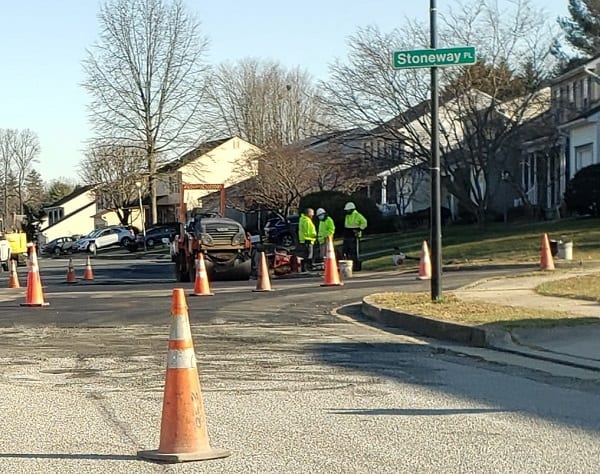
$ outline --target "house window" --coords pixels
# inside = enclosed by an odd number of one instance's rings
[[[590,166],[593,162],[593,145],[592,143],[576,147],[575,148],[575,172],[576,172],[585,167]]]

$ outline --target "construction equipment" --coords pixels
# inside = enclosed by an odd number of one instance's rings
[[[173,256],[177,281],[182,282],[195,281],[196,273],[196,263],[199,253],[203,254],[209,280],[248,280],[251,273],[251,245],[249,237],[241,224],[232,219],[221,217],[225,212],[224,185],[198,184],[189,184],[183,183],[181,187],[180,202],[180,230],[173,247]],[[221,192],[221,214],[204,210],[200,208],[194,208],[190,213],[186,211],[184,196],[185,191],[194,189],[207,190],[217,190]]]
[[[10,258],[16,261],[18,266],[23,266],[27,265],[28,255],[27,238],[26,233],[21,230],[19,230],[22,224],[21,216],[13,214],[12,221],[12,226],[9,230],[5,226],[5,220],[0,217],[0,234],[4,236],[5,240],[9,243],[10,249]],[[1,261],[4,268],[4,260],[1,260]],[[8,261],[5,268],[8,269]]]

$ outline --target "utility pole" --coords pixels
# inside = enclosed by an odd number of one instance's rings
[[[441,264],[442,260],[441,209],[440,161],[439,138],[439,108],[438,85],[438,67],[433,65],[430,69],[431,81],[431,165],[430,169],[431,189],[431,256],[432,264],[431,297],[432,301],[439,301],[442,297],[442,286],[441,282],[442,278]],[[437,15],[436,0],[430,0],[430,46],[433,51],[437,48]]]
[[[392,55],[392,65],[393,69],[430,68],[431,80],[431,148],[430,171],[431,190],[430,207],[430,239],[432,270],[431,287],[431,300],[440,301],[442,297],[442,266],[441,203],[441,177],[440,164],[438,74],[439,67],[445,67],[471,65],[476,63],[476,52],[474,46],[463,46],[447,48],[437,48],[437,36],[436,25],[437,15],[436,0],[430,0],[430,48],[423,50],[408,50],[394,51]]]

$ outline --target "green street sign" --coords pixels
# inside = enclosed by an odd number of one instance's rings
[[[401,51],[393,51],[393,65],[394,69],[411,68],[438,67],[466,65],[476,63],[476,55],[474,47],[454,47],[452,48],[444,48],[417,50]]]

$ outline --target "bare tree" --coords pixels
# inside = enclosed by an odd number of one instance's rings
[[[300,68],[286,69],[279,63],[265,60],[251,59],[244,59],[235,64],[222,64],[213,75],[211,83],[211,102],[214,108],[215,122],[220,133],[239,136],[254,144],[263,148],[274,148],[299,141],[324,129],[324,117],[322,107],[317,99],[318,91],[309,74]]]
[[[156,172],[159,158],[168,158],[170,154],[191,146],[199,140],[201,107],[205,99],[207,66],[204,61],[207,39],[201,35],[198,21],[186,11],[180,0],[108,0],[102,5],[99,15],[101,32],[98,42],[90,49],[83,64],[86,77],[83,85],[93,97],[89,107],[90,115],[97,137],[105,144],[129,143],[143,150],[152,202],[152,223],[157,222],[156,193]]]
[[[122,225],[128,225],[131,211],[131,203],[137,199],[137,190],[136,181],[145,184],[144,152],[133,146],[119,146],[98,144],[89,148],[86,153],[86,159],[80,166],[80,176],[86,184],[94,185],[94,195],[102,204],[103,208],[115,211]]]
[[[552,58],[550,52],[553,36],[542,13],[533,9],[529,0],[504,1],[502,12],[495,0],[456,2],[456,7],[442,15],[440,26],[440,45],[475,45],[480,61],[476,67],[442,68],[440,80],[442,87],[440,115],[440,138],[442,173],[446,187],[461,203],[481,220],[486,212],[497,175],[510,157],[505,151],[513,136],[530,118],[545,111],[549,105],[549,95],[539,91],[550,70]],[[393,50],[409,50],[428,47],[428,27],[408,19],[402,28],[386,33],[372,27],[362,29],[350,39],[348,60],[335,62],[331,69],[331,79],[323,85],[328,112],[337,120],[352,125],[361,125],[395,137],[403,146],[405,155],[429,163],[431,138],[429,71],[425,69],[392,70],[391,59]]]
[[[14,164],[14,150],[16,138],[18,131],[13,129],[0,129],[0,174],[2,189],[1,193],[2,199],[2,216],[7,216],[11,207],[10,198],[15,196],[15,180],[12,171]]]
[[[301,197],[310,192],[323,191],[333,191],[352,192],[366,184],[360,172],[363,168],[359,160],[354,160],[350,166],[349,156],[329,149],[316,151],[305,148],[301,144],[271,147],[269,151],[250,154],[234,166],[234,175],[248,180],[243,187],[244,201],[280,211],[285,215],[292,209],[297,208]]]
[[[40,146],[38,137],[36,133],[29,129],[25,129],[17,132],[14,137],[12,148],[14,168],[14,174],[16,178],[18,205],[18,214],[23,214],[24,210],[24,203],[26,187],[26,178],[32,169],[32,165],[37,162],[40,151]]]

